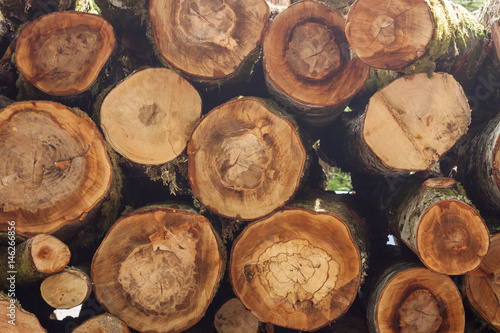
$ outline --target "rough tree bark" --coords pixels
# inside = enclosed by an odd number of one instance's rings
[[[346,114],[340,122],[322,138],[320,148],[322,152],[332,160],[336,161],[344,170],[380,174],[385,176],[406,174],[412,171],[416,171],[432,169],[442,155],[452,148],[458,139],[467,132],[471,116],[471,111],[464,92],[460,85],[451,75],[444,73],[435,73],[431,79],[424,73],[413,76],[398,78],[372,96],[364,113],[359,115]]]
[[[344,32],[345,18],[332,7],[317,1],[301,1],[290,6],[278,15],[270,23],[264,34],[263,47],[263,66],[267,88],[274,97],[288,107],[300,121],[315,127],[325,126],[335,120],[344,109],[352,98],[363,88],[369,75],[369,66],[365,65],[357,58],[352,57]]]
[[[220,215],[239,220],[252,220],[266,215],[287,202],[296,192],[306,169],[307,154],[295,127],[293,121],[281,116],[279,108],[262,100],[250,97],[246,97],[230,101],[212,110],[196,127],[188,144],[188,170],[191,187],[198,200],[208,209]]]
[[[343,205],[331,197],[322,194],[313,201],[306,200],[309,206],[316,206],[311,210],[300,208],[284,208],[263,219],[253,222],[245,228],[233,245],[229,266],[230,280],[236,295],[242,302],[261,321],[298,330],[311,331],[318,329],[341,317],[348,309],[356,297],[367,259],[365,249],[356,244],[361,240],[351,227],[360,223],[359,218]]]
[[[35,282],[44,278],[51,274],[59,273],[69,262],[71,255],[68,246],[56,238],[52,236],[44,234],[39,234],[15,246],[15,252],[12,247],[4,247],[0,248],[0,287],[4,288],[8,282],[7,278],[9,271],[16,271],[16,285],[20,286]],[[12,258],[15,259],[13,268],[9,263]]]
[[[69,267],[56,274],[51,275],[43,280],[40,286],[41,295],[47,304],[56,309],[68,309],[73,308],[81,304],[88,299],[92,291],[92,285],[90,279],[86,273],[79,269]]]
[[[103,202],[110,198],[110,189],[113,179],[112,167],[103,138],[95,124],[85,115],[78,115],[62,105],[56,103],[43,101],[31,101],[11,104],[0,113],[0,148],[3,158],[0,165],[0,221],[0,231],[6,231],[8,227],[7,221],[15,221],[17,234],[27,238],[40,233],[52,234],[57,232],[62,238],[68,238],[95,217]]]
[[[437,273],[410,263],[398,263],[387,268],[379,277],[369,297],[367,308],[368,325],[371,333],[388,332],[394,333],[399,332],[464,332],[465,324],[465,315],[460,293],[456,285],[448,276]]]
[[[223,259],[217,238],[209,221],[201,215],[189,211],[164,208],[155,208],[136,212],[119,219],[108,233],[96,252],[92,262],[91,275],[96,298],[107,311],[121,319],[130,327],[139,331],[164,332],[177,332],[185,330],[197,323],[204,315],[207,308],[210,303],[222,274]]]

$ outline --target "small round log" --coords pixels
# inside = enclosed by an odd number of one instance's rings
[[[42,16],[29,24],[22,29],[17,40],[15,57],[17,66],[22,75],[32,84],[41,91],[50,95],[59,96],[75,95],[88,89],[96,79],[100,71],[106,63],[114,48],[116,42],[113,28],[107,21],[96,15],[79,12],[58,12]]]
[[[201,215],[185,210],[165,208],[155,208],[137,211],[118,220],[110,230],[96,252],[92,262],[91,275],[96,299],[107,311],[124,321],[129,327],[142,332],[178,332],[186,330],[196,324],[204,315],[213,297],[222,273],[223,258],[216,236],[209,221]]]
[[[90,332],[95,333],[130,333],[130,331],[125,323],[116,317],[110,314],[106,313],[101,315],[96,316],[86,321],[77,327],[71,332],[76,333],[86,333]]]
[[[58,273],[50,276],[44,279],[40,286],[41,295],[47,304],[56,309],[68,309],[73,308],[81,304],[88,299],[92,291],[92,285],[90,279],[87,274],[76,268],[66,268]]]
[[[0,114],[0,153],[3,157],[0,162],[0,196],[2,204],[0,208],[0,231],[8,231],[8,221],[15,221],[15,230],[18,235],[30,237],[40,233],[52,234],[58,231],[58,236],[69,237],[80,227],[89,222],[90,217],[99,209],[101,203],[107,198],[113,178],[112,168],[104,140],[96,125],[85,115],[78,115],[62,105],[53,102],[37,101],[15,103],[5,108]]]
[[[259,333],[259,321],[249,310],[248,311],[238,298],[232,298],[225,303],[215,314],[214,325],[218,333]]]
[[[196,127],[188,145],[188,169],[190,184],[195,195],[204,206],[217,214],[234,219],[243,220],[252,220],[266,215],[287,202],[297,190],[305,168],[306,152],[297,131],[291,122],[272,111],[280,112],[275,106],[255,98],[247,97],[230,101],[212,110]]]

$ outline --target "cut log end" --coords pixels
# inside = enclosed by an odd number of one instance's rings
[[[488,251],[490,235],[484,222],[475,209],[465,203],[453,200],[442,200],[429,207],[421,218],[417,232],[416,242],[418,254],[425,265],[434,271],[450,275],[462,275],[477,268]]]
[[[17,333],[23,333],[27,332],[36,333],[46,333],[46,330],[41,326],[39,321],[37,317],[33,314],[26,311],[20,308],[13,300],[5,298],[0,294],[0,316],[2,316],[2,320],[0,320],[0,329],[2,332]]]
[[[428,179],[423,183],[422,188],[422,189],[433,188],[441,188],[439,189],[447,188],[451,188],[457,184],[456,180],[452,178],[444,177],[435,177],[437,178],[432,178]]]
[[[184,151],[189,137],[201,114],[202,103],[199,94],[189,82],[174,71],[163,68],[152,68],[135,73],[119,84],[105,97],[100,112],[101,125],[107,141],[118,153],[131,161],[139,164],[158,165],[171,161]]]
[[[203,316],[214,294],[220,277],[222,266],[222,258],[216,237],[208,220],[200,215],[186,211],[163,208],[135,212],[117,221],[108,233],[95,255],[92,264],[92,279],[96,298],[107,311],[123,320],[130,327],[140,331],[183,331],[197,323]]]
[[[295,329],[310,331],[323,327],[343,315],[354,301],[360,281],[361,271],[360,253],[344,221],[333,214],[323,213],[315,213],[302,209],[286,209],[277,212],[269,217],[253,223],[247,227],[236,241],[231,254],[230,277],[235,293],[242,302],[261,321]]]
[[[99,16],[80,12],[57,12],[52,14],[45,15],[26,26],[21,32],[17,40],[16,53],[16,63],[23,76],[36,87],[47,94],[59,96],[75,95],[88,89],[95,80],[115,47],[115,34],[112,26]]]
[[[373,67],[385,69],[399,69],[405,67],[425,54],[427,46],[431,41],[434,31],[434,24],[433,17],[428,4],[423,0],[415,0],[411,1],[399,0],[384,2],[373,0],[363,0],[354,2],[348,13],[346,25],[346,34],[351,46],[358,56],[367,64]]]
[[[92,318],[86,321],[77,327],[73,331],[73,333],[85,333],[89,332],[96,333],[130,333],[130,331],[125,323],[116,317],[112,315],[108,314],[103,314]]]
[[[275,114],[262,102],[254,98],[241,98],[224,104],[210,112],[195,129],[188,145],[189,166],[188,166],[190,182],[194,193],[203,205],[218,214],[232,218],[248,220],[255,219],[268,214],[291,198],[295,192],[301,179],[306,157],[305,150],[293,125],[285,119]]]
[[[497,330],[500,330],[500,241],[500,234],[494,234],[491,239],[491,245],[488,253],[477,270],[465,275],[465,285],[467,297],[473,307],[485,320]]]
[[[269,17],[269,8],[264,0],[254,0],[246,1],[244,5],[237,1],[164,1],[154,0],[150,2],[149,12],[156,43],[163,57],[175,67],[192,76],[210,79],[224,78],[235,73],[247,56],[258,48],[264,27]]]
[[[236,297],[226,302],[216,313],[214,321],[214,325],[218,333],[255,333],[259,332],[259,320],[248,310],[245,307]]]
[[[32,261],[32,265],[35,270],[42,273],[53,274],[61,271],[66,266],[67,266],[70,260],[71,254],[68,246],[53,236],[44,234],[39,234],[32,238],[29,244],[30,257]]]
[[[388,168],[396,170],[416,171],[429,169],[438,161],[440,157],[452,147],[460,137],[466,133],[471,119],[471,111],[464,92],[458,82],[450,75],[442,73],[435,73],[431,79],[424,72],[409,78],[401,78],[397,79],[379,91],[371,98],[367,108],[363,126],[363,138],[372,151]]]
[[[71,268],[66,268],[61,272],[50,276],[45,279],[40,286],[40,289],[42,297],[51,307],[58,309],[69,309],[77,306],[83,303],[90,296],[92,289],[90,278],[86,274],[79,270]]]
[[[424,268],[411,268],[398,273],[385,285],[379,297],[376,307],[375,320],[378,331],[383,332],[404,332],[408,333],[450,331],[459,332],[464,330],[465,324],[464,310],[460,294],[456,286],[449,277],[438,273],[432,272]]]
[[[39,101],[14,103],[3,110],[0,116],[0,154],[5,157],[0,164],[0,193],[3,203],[0,209],[0,215],[5,222],[0,222],[0,230],[7,230],[7,221],[12,220],[16,221],[16,233],[25,236],[31,236],[41,233],[51,234],[67,225],[76,225],[83,221],[88,213],[98,206],[106,196],[110,188],[112,177],[112,169],[103,138],[94,123],[87,117],[77,115],[67,108],[57,103]]]

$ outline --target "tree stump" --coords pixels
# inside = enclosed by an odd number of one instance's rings
[[[66,268],[58,273],[50,276],[44,279],[40,286],[40,291],[43,299],[52,307],[58,309],[68,309],[73,308],[81,304],[88,299],[92,291],[92,285],[90,279],[87,274],[80,270],[75,268]]]
[[[197,323],[203,316],[212,299],[222,273],[223,260],[216,236],[209,221],[201,215],[183,210],[156,208],[133,213],[118,220],[108,233],[93,258],[91,273],[95,297],[107,311],[121,319],[130,327],[139,331],[164,332],[177,332],[186,330]]]
[[[68,12],[58,12],[42,16],[29,24],[22,29],[17,40],[16,51],[16,65],[23,76],[32,84],[41,91],[50,95],[59,96],[75,95],[88,89],[96,79],[99,73],[107,61],[115,46],[115,36],[113,28],[108,22],[96,15],[70,11]]]
[[[456,285],[449,277],[412,264],[400,263],[391,266],[384,271],[378,279],[369,297],[367,308],[368,325],[371,333],[386,332],[464,332],[465,324],[465,315],[460,293]]]
[[[0,113],[0,148],[3,158],[0,163],[0,231],[8,231],[8,221],[15,221],[15,230],[18,235],[30,237],[40,233],[52,234],[56,232],[62,237],[70,237],[79,228],[89,222],[109,193],[113,177],[112,168],[104,140],[97,127],[86,115],[79,116],[64,106],[53,102],[35,101],[13,103]]]
[[[351,58],[350,49],[345,36],[345,18],[332,7],[317,1],[301,1],[290,6],[278,15],[270,23],[264,34],[263,47],[263,64],[266,84],[270,93],[278,100],[289,107],[299,120],[309,125],[317,127],[325,126],[337,118],[351,99],[363,88],[369,75],[369,67],[356,58]]]
[[[125,323],[116,317],[110,314],[106,313],[91,318],[80,325],[73,330],[73,333],[86,333],[90,332],[95,333],[130,333],[130,331]]]
[[[334,212],[324,212],[322,202],[319,198],[318,212],[300,208],[287,208],[277,211],[270,216],[252,223],[246,227],[234,243],[231,254],[229,267],[230,279],[235,294],[242,302],[260,321],[303,331],[313,331],[325,326],[339,318],[348,310],[356,296],[363,272],[363,263],[367,262],[356,242],[355,235],[351,233],[348,224],[359,221],[344,220]]]
[[[304,172],[306,160],[306,151],[292,122],[272,111],[280,112],[277,107],[255,98],[248,97],[233,100],[214,109],[204,117],[195,129],[188,144],[188,170],[191,187],[198,200],[208,209],[222,216],[240,220],[250,220],[259,218],[270,213],[287,202],[296,192]]]

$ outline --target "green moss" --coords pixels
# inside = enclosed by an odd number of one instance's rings
[[[101,12],[100,8],[97,5],[94,1],[95,0],[76,0],[74,7],[75,12],[76,11],[99,15]]]
[[[143,166],[145,174],[153,181],[157,181],[161,180],[164,185],[168,186],[171,194],[174,195],[186,190],[181,187],[180,182],[188,179],[188,166],[187,164],[188,160],[187,155],[183,153],[177,157],[173,160],[169,162],[159,166],[154,165],[152,166]]]

